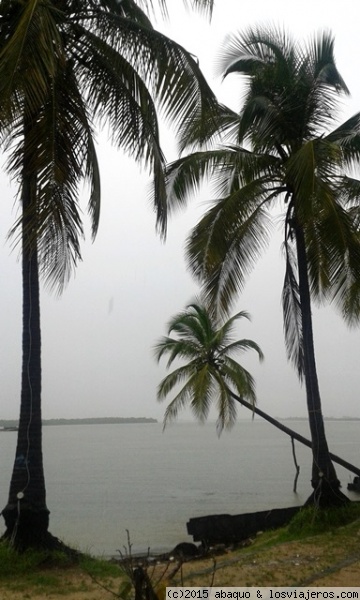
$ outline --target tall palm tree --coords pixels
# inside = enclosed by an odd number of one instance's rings
[[[204,284],[207,299],[220,310],[228,309],[269,240],[275,206],[280,211],[284,237],[285,275],[283,291],[284,330],[287,353],[305,384],[313,454],[312,483],[314,492],[309,501],[324,505],[346,501],[329,454],[325,433],[315,359],[311,307],[311,296],[318,301],[329,300],[337,303],[349,324],[358,320],[360,305],[360,258],[359,213],[360,181],[349,175],[350,168],[360,163],[360,112],[331,131],[340,94],[349,93],[336,67],[333,50],[334,41],[330,33],[323,33],[302,47],[281,31],[265,29],[250,29],[242,35],[229,37],[224,47],[221,66],[222,74],[239,73],[243,75],[247,89],[240,115],[224,108],[217,124],[209,123],[207,136],[201,138],[218,144],[213,150],[200,150],[170,165],[168,171],[169,204],[184,203],[206,175],[215,182],[218,198],[193,230],[187,245],[187,254],[192,271]],[[183,141],[193,144],[199,137],[196,124],[189,123]],[[217,141],[220,133],[222,145]]]
[[[155,101],[163,108],[167,117],[178,124],[214,105],[214,97],[202,76],[196,61],[184,48],[153,29],[147,14],[135,0],[27,0],[3,0],[0,5],[0,149],[9,151],[8,170],[18,182],[22,213],[13,231],[22,247],[23,299],[23,345],[21,399],[18,439],[7,507],[2,511],[6,525],[5,535],[19,548],[57,543],[48,532],[49,512],[47,507],[42,455],[41,430],[41,351],[39,273],[45,282],[61,291],[80,257],[80,241],[83,231],[78,200],[79,186],[83,180],[88,181],[90,191],[88,208],[94,237],[98,228],[100,205],[100,180],[94,137],[95,126],[108,126],[115,144],[146,165],[152,174],[157,225],[163,236],[166,229],[166,210],[163,156],[160,143]],[[213,0],[194,0],[192,4],[211,8]],[[143,2],[145,9],[152,3]]]
[[[207,418],[212,401],[215,397],[218,415],[217,428],[219,435],[225,427],[229,428],[234,424],[236,417],[236,398],[232,392],[234,390],[243,398],[248,400],[253,407],[256,399],[254,379],[248,371],[232,358],[232,354],[251,349],[257,352],[260,360],[264,360],[262,352],[256,343],[248,339],[231,341],[235,322],[241,318],[249,318],[248,312],[243,311],[236,314],[222,323],[201,302],[197,301],[187,306],[186,310],[173,317],[168,326],[168,336],[159,340],[155,347],[155,355],[158,361],[166,354],[168,358],[167,368],[177,359],[184,359],[189,362],[178,367],[164,378],[159,385],[157,397],[160,401],[166,398],[173,389],[180,385],[180,388],[166,409],[164,419],[164,426],[178,415],[179,411],[188,403],[195,417],[203,421]],[[173,331],[177,337],[169,337]]]

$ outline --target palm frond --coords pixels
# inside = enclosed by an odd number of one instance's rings
[[[200,190],[201,184],[209,179],[213,182],[217,196],[228,196],[248,184],[247,193],[250,194],[252,188],[259,190],[262,186],[265,194],[266,186],[279,164],[278,158],[268,155],[256,155],[243,148],[235,146],[229,146],[217,150],[194,153],[173,162],[167,167],[166,182],[169,212],[180,206],[186,205],[190,195]]]
[[[319,81],[331,89],[349,94],[349,91],[344,81],[336,67],[334,55],[334,38],[331,33],[326,31],[319,35],[315,38],[310,50],[313,59],[314,77],[316,81]]]
[[[168,337],[162,337],[154,348],[154,354],[158,362],[165,354],[169,355],[167,364],[167,368],[177,359],[193,359],[197,357],[199,352],[199,344],[189,339],[183,340],[175,339]]]
[[[78,92],[76,80],[71,69],[64,69],[53,79],[47,103],[37,115],[27,133],[20,141],[9,162],[9,168],[12,174],[22,177],[25,159],[29,173],[36,173],[37,201],[29,210],[33,211],[32,218],[28,211],[24,218],[37,238],[40,270],[48,286],[57,288],[61,292],[77,262],[81,258],[79,240],[83,234],[80,211],[78,204],[79,186],[81,179],[88,177],[91,183],[89,209],[94,235],[97,231],[100,208],[100,185],[97,158],[86,108]],[[26,238],[32,243],[31,235]],[[14,229],[22,222],[21,218]]]
[[[181,155],[185,150],[192,152],[200,147],[203,148],[211,149],[218,143],[223,143],[237,140],[240,122],[238,114],[222,104],[218,104],[215,106],[206,106],[189,120],[184,120],[179,124],[178,137],[179,138],[178,147]]]
[[[290,41],[286,36],[284,32],[279,29],[269,28],[250,27],[244,33],[227,36],[223,44],[223,49],[220,64],[222,73],[225,76],[233,72],[239,72],[250,77],[255,75],[260,71],[275,63],[273,62],[282,63],[286,69],[288,62],[288,58],[292,50]]]
[[[351,167],[355,164],[358,164],[360,160],[360,113],[357,113],[334,130],[323,139],[329,142],[335,144],[341,149],[342,157],[342,161],[345,167]]]
[[[196,60],[187,50],[163,34],[149,27],[143,27],[131,20],[117,16],[112,13],[106,13],[103,18],[113,22],[112,33],[118,37],[111,40],[116,49],[128,60],[139,75],[150,87],[163,108],[163,115],[176,125],[181,126],[185,121],[189,122],[202,114],[211,115],[213,110],[217,112],[217,104],[215,96],[205,79]]]
[[[240,311],[228,319],[217,329],[216,334],[216,342],[224,347],[229,344],[233,334],[235,324],[238,319],[244,318],[251,321],[251,315],[246,311]]]
[[[255,381],[251,374],[235,360],[229,356],[224,359],[224,363],[221,368],[221,374],[224,378],[224,380],[230,389],[235,389],[238,395],[248,400],[251,404],[255,404],[256,402]]]
[[[179,367],[172,372],[167,375],[160,383],[158,387],[157,396],[158,400],[161,401],[165,399],[168,394],[172,391],[174,387],[180,385],[185,379],[189,382],[192,382],[192,378],[196,376],[197,372],[192,363]],[[191,385],[185,387],[186,391],[190,389]],[[176,399],[179,394],[175,397],[175,401],[174,405],[178,403]],[[180,397],[183,398],[183,397],[180,391]],[[183,400],[181,400],[182,405]]]
[[[210,409],[212,392],[212,383],[208,373],[207,366],[198,371],[190,377],[181,389],[167,407],[164,416],[164,429],[168,422],[176,418],[180,410],[189,405],[195,417],[202,422],[206,420]]]
[[[188,201],[189,196],[193,193],[199,190],[202,182],[212,175],[217,168],[224,167],[230,160],[229,151],[224,149],[212,152],[198,152],[177,160],[167,166],[166,175],[166,187],[167,191],[169,212],[174,210],[175,208],[184,206]]]
[[[282,294],[283,320],[284,326],[285,344],[288,360],[293,364],[297,371],[300,381],[302,381],[304,374],[304,354],[302,325],[301,306],[301,300],[299,290],[299,286],[296,273],[297,267],[295,254],[288,238],[285,242],[285,254],[286,266],[284,282]]]
[[[347,176],[343,176],[338,178],[337,183],[337,196],[342,204],[347,208],[352,207],[359,207],[360,203],[360,180],[352,177]]]
[[[203,11],[211,17],[214,6],[214,0],[184,0],[184,5],[193,9]],[[144,10],[150,10],[154,11],[155,8],[153,0],[137,0],[140,6],[144,6]],[[163,15],[167,16],[168,12],[166,0],[158,0],[158,4]],[[126,4],[136,4],[131,0],[126,0]]]
[[[204,11],[208,13],[211,18],[214,6],[214,0],[188,0],[192,8],[196,8],[195,9]]]
[[[217,384],[217,413],[218,415],[216,425],[216,432],[219,437],[224,429],[231,429],[236,422],[237,410],[236,404],[230,394],[227,386],[222,375],[218,371],[213,374]]]
[[[16,10],[5,2],[1,10],[0,19],[1,44],[0,49],[0,90],[1,114],[13,117],[13,104],[18,98],[18,89],[24,89],[27,99],[27,105],[32,113],[44,100],[47,93],[49,77],[54,76],[60,59],[63,61],[63,49],[60,35],[56,25],[51,7],[38,0],[29,0],[21,10],[19,4]]]
[[[244,188],[219,202],[209,210],[193,230],[187,242],[186,251],[187,260],[191,270],[194,274],[204,285],[204,293],[208,303],[225,311],[230,307],[236,293],[243,288],[247,275],[252,269],[257,259],[269,240],[269,232],[271,225],[269,215],[263,204],[263,196],[266,192],[259,185],[256,193],[256,185],[250,186],[248,190]]]
[[[230,356],[233,353],[238,353],[246,351],[251,349],[257,352],[260,361],[264,361],[264,356],[259,346],[254,341],[247,339],[242,339],[227,345],[219,351],[219,356],[226,354]]]
[[[161,234],[165,236],[167,217],[164,170],[165,164],[160,144],[158,120],[154,101],[146,85],[131,63],[107,44],[90,32],[81,29],[86,40],[79,49],[78,61],[85,66],[80,71],[80,81],[87,89],[87,101],[91,109],[102,124],[107,124],[112,134],[113,143],[122,148],[137,161],[141,161],[153,172],[153,202],[157,215],[157,225]]]
[[[327,231],[324,234],[324,240],[328,242],[327,246],[329,255],[330,266],[329,271],[329,276],[331,280],[330,299],[340,310],[345,321],[350,325],[355,325],[359,323],[360,317],[360,237],[358,207],[355,210],[355,215],[352,208],[348,211],[342,210],[339,206],[338,211],[338,226],[336,231],[332,227],[333,235],[330,239],[330,233],[331,225],[329,222]]]

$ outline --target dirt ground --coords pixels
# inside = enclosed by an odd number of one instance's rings
[[[249,551],[245,553],[233,553],[217,557],[216,561],[206,567],[194,564],[188,565],[183,565],[183,580],[185,585],[208,585],[213,581],[212,586],[271,587],[284,587],[288,586],[311,587],[360,587],[360,534],[358,544],[358,553],[351,549],[351,555],[347,552],[345,547],[334,544],[328,547],[309,542],[294,542],[284,543],[272,548],[253,552]]]
[[[175,562],[158,564],[147,571],[153,582],[158,582],[157,591],[159,597],[164,598],[166,585],[175,586],[205,586],[276,587],[294,586],[305,587],[360,587],[360,525],[351,539],[340,534],[327,535],[302,541],[280,543],[272,547],[268,544],[250,546],[241,550],[229,551],[212,558],[193,560],[180,565]],[[63,598],[70,600],[106,600],[117,597],[122,578],[109,578],[105,581],[97,582],[79,568],[72,567],[65,569],[51,569],[38,574],[36,588],[22,581],[0,582],[0,600],[59,600]]]

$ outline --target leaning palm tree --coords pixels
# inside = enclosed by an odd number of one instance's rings
[[[269,240],[275,207],[280,212],[284,238],[285,274],[283,293],[284,330],[287,353],[305,384],[313,455],[312,478],[313,494],[309,500],[324,505],[346,502],[329,453],[325,432],[315,359],[311,307],[311,296],[318,301],[328,300],[337,303],[349,323],[356,322],[360,312],[360,256],[359,213],[360,181],[349,175],[351,167],[360,165],[360,112],[331,131],[339,95],[349,92],[336,67],[333,50],[334,40],[330,34],[324,33],[305,46],[299,45],[282,32],[270,29],[250,29],[242,35],[229,37],[224,47],[221,67],[223,74],[239,73],[245,76],[246,95],[239,115],[224,108],[217,124],[209,122],[207,140],[218,146],[210,150],[200,150],[170,165],[168,171],[169,204],[183,203],[207,175],[215,182],[218,198],[193,230],[187,245],[187,255],[191,269],[204,285],[206,297],[219,311],[228,309]],[[189,123],[184,132],[183,146],[200,140],[197,123]],[[222,144],[217,143],[220,133]]]
[[[187,306],[186,310],[173,317],[168,326],[168,336],[159,340],[155,347],[155,355],[158,361],[165,355],[168,355],[168,369],[176,359],[185,359],[187,363],[178,367],[164,378],[158,386],[158,400],[163,400],[176,388],[180,385],[179,389],[165,411],[164,426],[178,415],[179,411],[188,404],[196,418],[203,422],[207,417],[213,400],[215,399],[218,416],[217,429],[219,435],[224,428],[229,428],[234,424],[236,417],[236,397],[233,393],[234,389],[240,397],[254,406],[256,399],[254,379],[248,371],[232,358],[233,354],[251,349],[257,352],[260,360],[263,360],[263,354],[259,346],[250,339],[231,341],[235,322],[241,318],[249,318],[248,312],[243,311],[236,314],[222,323],[209,311],[203,303],[197,301]],[[177,337],[169,337],[173,331]]]
[[[250,340],[233,341],[234,325],[238,318],[249,318],[248,313],[242,311],[220,325],[213,312],[206,308],[203,302],[199,301],[187,306],[186,310],[173,317],[168,326],[168,336],[161,338],[154,348],[156,358],[159,362],[164,355],[168,355],[167,369],[171,367],[174,361],[185,360],[186,364],[177,368],[164,378],[158,387],[157,399],[162,402],[174,389],[184,384],[166,409],[164,419],[164,429],[168,422],[176,418],[180,410],[189,404],[197,418],[202,421],[206,419],[212,401],[217,398],[219,419],[217,425],[219,435],[225,426],[229,428],[235,423],[237,403],[259,416],[290,437],[292,441],[296,440],[312,449],[311,441],[262,410],[255,404],[254,381],[250,374],[233,358],[233,354],[254,348],[258,353],[260,360],[264,358],[259,346]],[[330,459],[359,476],[360,469],[336,455],[330,453]],[[168,337],[174,332],[177,337]]]
[[[201,113],[204,107],[214,105],[214,97],[202,76],[196,61],[186,50],[153,28],[145,11],[134,0],[71,0],[67,1],[37,0],[3,0],[0,4],[0,149],[9,151],[8,168],[11,176],[19,182],[21,216],[13,231],[22,247],[23,301],[23,345],[21,399],[18,440],[8,502],[2,513],[6,524],[5,536],[18,547],[55,544],[48,531],[49,513],[47,508],[41,442],[41,351],[39,273],[45,282],[61,291],[80,257],[80,241],[83,231],[78,200],[80,183],[87,181],[90,191],[88,208],[94,237],[98,228],[100,205],[100,180],[94,137],[95,126],[108,126],[114,143],[147,167],[153,176],[154,204],[158,228],[164,236],[166,228],[166,211],[163,156],[160,144],[156,102],[163,108],[167,117],[177,123]],[[192,3],[211,8],[212,0],[197,0]],[[145,8],[152,3],[143,2]]]

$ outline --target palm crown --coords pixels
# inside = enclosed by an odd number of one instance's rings
[[[194,415],[202,421],[207,418],[212,401],[215,399],[218,415],[217,428],[220,433],[224,427],[232,427],[236,417],[236,402],[231,394],[231,389],[252,403],[256,400],[254,380],[250,373],[235,360],[232,355],[249,349],[256,350],[261,361],[263,357],[262,351],[256,343],[248,339],[232,341],[235,322],[241,318],[249,318],[249,314],[243,310],[221,324],[202,302],[196,302],[188,306],[185,310],[172,318],[168,326],[168,334],[174,332],[177,337],[162,337],[155,347],[155,356],[159,361],[164,355],[168,355],[168,369],[176,359],[188,361],[183,365],[178,367],[164,378],[158,387],[158,400],[164,400],[174,388],[180,384],[181,388],[167,407],[164,419],[164,425],[177,416],[179,411],[188,403]]]

